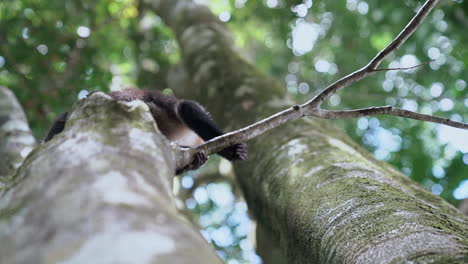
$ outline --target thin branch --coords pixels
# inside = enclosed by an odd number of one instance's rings
[[[196,147],[182,150],[182,152],[187,152],[188,156],[192,156],[196,153],[201,151],[209,155],[218,152],[228,146],[250,140],[271,129],[279,126],[290,120],[294,120],[304,116],[297,105],[295,106],[241,129],[233,131],[212,139]],[[379,107],[373,107],[353,110],[335,111],[319,109],[315,109],[307,114],[310,116],[327,119],[341,119],[356,118],[364,116],[385,114],[403,117],[416,120],[425,121],[442,124],[463,129],[468,129],[468,124],[430,115],[417,113],[415,112],[391,106],[383,106]],[[189,164],[183,162],[184,165]]]
[[[279,126],[291,120],[295,120],[305,116],[311,116],[328,119],[345,118],[352,118],[369,115],[386,114],[404,117],[417,120],[433,122],[464,129],[468,129],[468,124],[447,119],[418,113],[390,106],[374,107],[370,108],[345,111],[333,111],[320,109],[320,105],[328,98],[339,90],[372,74],[376,72],[394,70],[405,70],[415,68],[431,62],[431,60],[422,64],[407,68],[381,69],[376,69],[384,58],[397,49],[411,36],[439,1],[437,0],[427,0],[421,8],[412,19],[394,40],[386,47],[382,50],[364,67],[338,80],[323,90],[311,100],[302,105],[296,105],[246,127],[223,135],[212,139],[198,146],[188,149],[179,149],[178,168],[183,167],[190,163],[195,154],[201,151],[208,155],[215,153],[231,145],[248,141],[269,130]]]
[[[430,60],[425,62],[414,66],[408,67],[392,68],[384,68],[376,69],[372,70],[375,72],[380,71],[386,71],[403,70],[408,70],[420,67],[421,66],[428,64],[436,60]]]
[[[423,114],[391,106],[382,106],[378,107],[373,107],[360,109],[339,111],[321,110],[316,113],[318,114],[313,116],[328,119],[339,119],[356,118],[364,116],[376,115],[380,115],[385,114],[403,117],[416,120],[425,121],[436,123],[443,124],[454,127],[464,129],[468,129],[468,124],[451,120],[446,118],[443,118],[425,114]]]
[[[230,145],[247,141],[271,129],[279,126],[290,120],[295,120],[304,116],[313,116],[317,115],[319,111],[323,111],[318,108],[323,101],[330,96],[335,93],[340,89],[365,77],[373,73],[379,64],[388,54],[396,49],[414,32],[438,1],[439,0],[428,0],[417,13],[397,37],[385,48],[376,55],[367,66],[355,72],[340,79],[325,89],[310,101],[302,105],[297,105],[291,108],[287,109],[244,128],[234,131],[210,140],[199,146],[188,150],[193,154],[199,151],[203,151],[207,154],[215,153]]]
[[[297,105],[290,108],[243,128],[224,134],[221,136],[212,139],[196,147],[188,149],[192,155],[203,150],[207,155],[219,152],[223,149],[234,144],[245,142],[250,140],[262,134],[267,131],[279,126],[291,120],[295,120],[300,118],[304,116]]]
[[[375,73],[377,68],[384,58],[397,49],[411,36],[424,20],[432,9],[440,0],[427,0],[426,2],[411,20],[393,41],[382,50],[364,67],[338,80],[323,90],[311,100],[302,106],[307,107],[310,112],[314,108],[318,108],[323,102],[325,100],[334,94],[339,90],[372,74]]]
[[[375,56],[371,61],[365,68],[376,69],[383,59],[391,53],[399,48],[416,30],[439,1],[440,0],[427,0],[417,13],[394,40]]]
[[[78,41],[76,41],[71,51],[67,57],[67,60],[64,72],[58,75],[56,80],[54,81],[55,87],[53,88],[58,89],[63,89],[76,72],[76,67],[79,66],[79,62],[81,58],[81,52],[83,48],[79,46]]]

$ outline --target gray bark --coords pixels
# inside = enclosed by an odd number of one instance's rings
[[[9,184],[0,194],[0,263],[10,264],[23,263],[136,263],[221,263],[214,251],[199,234],[197,229],[177,211],[172,190],[172,184],[175,167],[174,150],[166,139],[158,130],[145,103],[138,101],[127,103],[112,101],[110,97],[101,93],[95,93],[90,98],[80,101],[70,115],[65,130],[50,141],[39,146],[27,159]]]
[[[22,163],[25,158],[36,145],[36,141],[33,137],[24,113],[18,101],[14,95],[9,89],[0,86],[0,188],[3,181],[7,181],[6,176],[11,176]]]
[[[468,219],[448,203],[423,189],[388,165],[375,159],[327,121],[305,118],[285,125],[254,140],[249,144],[250,154],[248,161],[237,165],[238,178],[250,208],[262,227],[262,238],[258,240],[260,251],[267,263],[466,263],[468,252]],[[162,0],[154,2],[155,9],[175,32],[182,50],[184,63],[194,85],[191,90],[195,97],[204,103],[224,127],[235,128],[249,124],[293,104],[284,99],[285,89],[277,82],[261,73],[238,54],[225,27],[204,7],[187,0]],[[275,258],[271,258],[273,249]]]

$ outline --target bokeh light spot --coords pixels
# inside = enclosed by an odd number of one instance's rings
[[[86,38],[90,36],[91,30],[87,27],[83,26],[79,26],[76,31],[79,36],[83,38]]]

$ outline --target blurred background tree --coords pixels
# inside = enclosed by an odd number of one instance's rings
[[[42,138],[55,117],[89,92],[97,90],[107,91],[129,86],[162,90],[172,93],[165,80],[180,59],[179,51],[171,31],[139,0],[19,0],[0,2],[0,84],[13,90],[23,105],[36,138]],[[338,78],[364,65],[399,32],[422,2],[411,0],[401,2],[352,0],[338,1],[285,0],[198,0],[207,4],[232,31],[237,45],[242,48],[245,55],[264,71],[281,79],[292,98],[299,102],[309,99],[319,90]],[[468,118],[467,76],[468,50],[468,2],[461,0],[444,0],[399,51],[389,57],[381,67],[407,67],[431,60],[428,65],[411,70],[383,72],[358,83],[331,97],[326,103],[329,109],[348,109],[387,104],[425,113],[467,122]],[[468,197],[468,132],[450,127],[400,118],[378,116],[351,120],[335,121],[351,136],[374,154],[376,158],[390,163],[423,186],[456,206],[460,200]],[[258,263],[252,244],[247,238],[252,225],[247,215],[246,205],[236,194],[237,188],[230,178],[206,177],[207,181],[198,181],[196,176],[205,172],[192,172],[184,176],[175,184],[185,207],[191,211],[190,217],[201,226],[203,235],[217,248],[220,255],[229,263]],[[216,173],[229,171],[229,163],[215,159],[208,166]]]

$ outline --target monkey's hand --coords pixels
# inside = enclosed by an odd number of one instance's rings
[[[239,143],[241,144],[236,144],[221,151],[218,154],[227,159],[231,161],[238,160],[244,160],[247,158],[248,148],[246,144],[244,143]]]
[[[194,160],[188,165],[182,169],[177,170],[175,174],[179,174],[188,170],[193,170],[197,169],[205,163],[206,163],[207,159],[207,156],[202,152],[197,152],[195,155]]]

